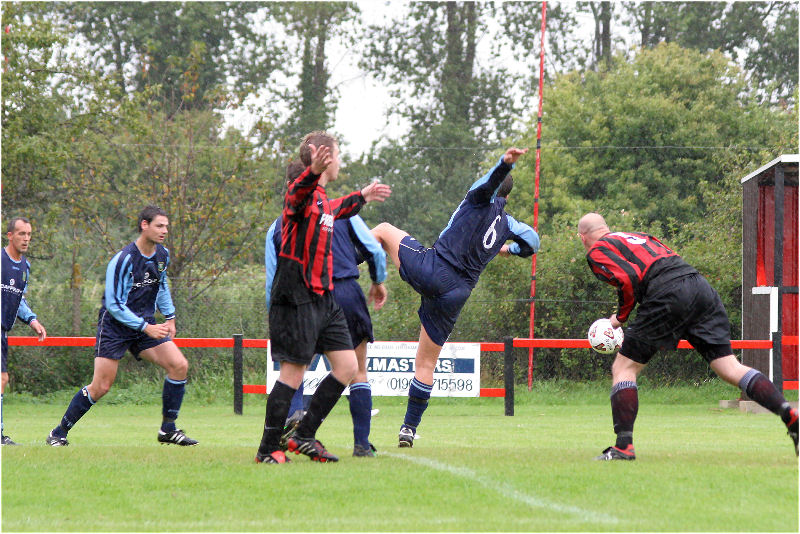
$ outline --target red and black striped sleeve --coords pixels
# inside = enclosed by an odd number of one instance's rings
[[[335,219],[342,218],[349,218],[358,213],[363,205],[367,203],[360,191],[356,191],[344,196],[330,200],[330,207]]]
[[[291,218],[303,213],[316,188],[321,175],[314,174],[309,166],[289,185],[284,202],[284,214]]]

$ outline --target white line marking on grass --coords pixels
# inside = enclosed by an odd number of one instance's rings
[[[573,515],[585,522],[619,523],[619,519],[613,516],[551,501],[523,493],[508,483],[499,482],[492,478],[481,475],[469,468],[455,466],[428,458],[387,452],[381,452],[380,456],[388,456],[401,459],[476,482],[493,491],[534,508],[544,509]]]

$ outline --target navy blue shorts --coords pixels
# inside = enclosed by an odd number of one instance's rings
[[[119,322],[105,309],[101,309],[98,318],[98,323],[95,347],[95,357],[101,357],[116,360],[120,360],[128,349],[138,360],[140,352],[172,340],[168,335],[161,339],[154,339],[143,332],[134,330]],[[150,324],[156,324],[154,317],[144,318]]]
[[[272,359],[279,362],[286,361],[301,365],[309,365],[316,354],[344,350],[352,350],[353,346],[344,313],[330,293],[326,293],[302,304],[271,304],[269,311],[269,329]]]
[[[726,310],[718,294],[701,274],[692,274],[659,285],[657,277],[650,281],[647,294],[638,308],[636,318],[625,331],[625,337],[619,353],[639,363],[646,364],[658,350],[674,350],[680,338],[686,338],[707,362],[732,354],[730,339],[730,325]]]
[[[2,330],[2,363],[0,372],[4,373],[8,372],[7,366],[8,348],[8,341],[7,337],[8,335],[6,330]]]
[[[439,257],[436,249],[423,247],[417,240],[410,236],[405,236],[399,246],[400,274],[402,279],[421,295],[421,303],[418,312],[421,322],[431,340],[441,347],[446,342],[464,305],[469,297],[472,289],[456,271],[446,261]]]
[[[372,325],[366,299],[357,278],[334,279],[334,288],[333,295],[336,302],[344,313],[352,342],[352,348],[358,347],[365,339],[370,343],[374,342]]]

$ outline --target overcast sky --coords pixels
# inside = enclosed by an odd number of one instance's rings
[[[329,54],[329,65],[331,69],[331,87],[337,87],[340,95],[339,104],[335,118],[335,129],[345,137],[342,150],[352,155],[362,154],[370,147],[371,143],[382,135],[397,137],[406,131],[407,126],[395,120],[390,123],[386,118],[390,104],[389,91],[357,67],[358,58],[355,52],[340,46],[333,46]],[[376,23],[383,19],[389,19],[397,10],[389,1],[365,1],[358,2],[364,24]]]
[[[360,50],[356,48],[349,49],[336,40],[328,41],[326,49],[327,64],[330,74],[329,87],[337,89],[339,93],[338,107],[331,130],[342,136],[342,151],[353,156],[358,156],[368,150],[373,142],[382,137],[393,139],[401,137],[408,129],[408,123],[394,116],[389,118],[392,102],[388,88],[358,67]],[[358,0],[357,3],[361,11],[362,24],[384,24],[401,17],[408,4],[407,0]],[[490,27],[487,33],[479,39],[476,62],[483,68],[488,68],[487,62],[493,33],[501,29]],[[576,32],[591,43],[593,20],[590,14],[582,14],[578,17],[579,27]],[[516,62],[518,69],[538,68],[538,48],[523,62],[511,58],[507,66],[514,69]],[[225,114],[241,126],[248,126],[255,117],[247,114],[243,107],[236,111],[229,111]],[[538,104],[538,94],[526,94],[519,97],[527,101],[519,102],[534,115]],[[297,83],[279,73],[275,73],[279,83]],[[283,31],[280,27],[263,28],[265,32],[273,33]],[[531,2],[532,9],[541,10],[541,2]],[[269,113],[286,113],[288,110],[276,110],[273,105]],[[520,117],[525,121],[530,116]]]

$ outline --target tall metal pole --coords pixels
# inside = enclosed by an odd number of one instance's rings
[[[538,231],[538,212],[539,190],[541,137],[542,125],[543,86],[544,70],[544,59],[546,16],[546,1],[542,2],[540,59],[539,78],[539,94],[537,124],[537,142],[536,147],[535,170],[534,211],[533,222],[534,230]],[[536,255],[533,255],[532,261],[530,299],[530,312],[529,337],[534,339],[535,297],[536,275]],[[528,369],[528,390],[532,390],[533,363],[534,347],[529,348]]]

